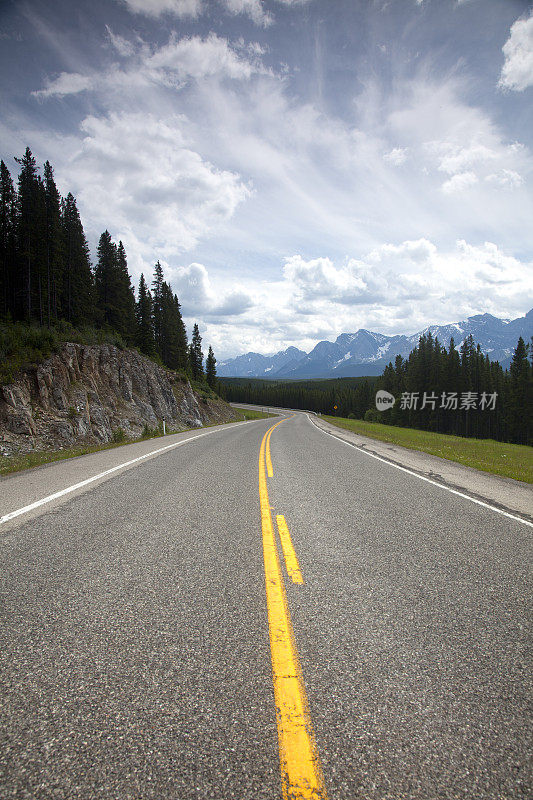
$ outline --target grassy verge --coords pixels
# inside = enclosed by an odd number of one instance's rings
[[[149,429],[146,435],[133,439],[125,438],[124,434],[120,435],[121,429],[114,432],[116,440],[105,444],[77,446],[56,451],[34,451],[24,454],[16,454],[12,456],[0,456],[0,475],[5,475],[53,462],[72,458],[104,450],[111,449],[125,445],[140,442],[149,439],[162,437],[162,429]],[[248,410],[240,410],[243,415],[241,419],[248,420],[263,419],[274,415]],[[214,422],[205,425],[201,428],[211,427],[222,424],[231,424],[241,420],[237,419],[226,423]],[[185,431],[178,431],[168,430],[167,435]]]
[[[242,413],[243,419],[248,420],[253,420],[264,419],[276,416],[278,415],[249,409],[234,408],[235,411]]]
[[[523,445],[510,444],[487,439],[481,440],[436,433],[369,422],[326,416],[322,416],[325,420],[337,426],[371,438],[408,448],[421,451],[484,471],[533,484],[533,448]]]

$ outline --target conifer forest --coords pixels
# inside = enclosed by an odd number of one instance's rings
[[[197,380],[206,380],[214,388],[216,380],[216,360],[210,347],[206,377],[201,337],[196,324],[189,345],[178,298],[163,277],[163,269],[159,261],[155,264],[153,278],[150,282],[141,274],[136,296],[128,269],[127,255],[122,241],[114,242],[108,229],[100,235],[96,263],[92,265],[87,241],[75,198],[70,192],[63,198],[57,187],[52,166],[46,161],[41,176],[31,150],[27,147],[24,156],[15,159],[20,171],[16,185],[4,161],[0,161],[0,314],[5,340],[9,339],[9,327],[18,322],[50,330],[66,325],[78,329],[95,329],[112,333],[123,346],[135,347],[168,368],[182,371]]]

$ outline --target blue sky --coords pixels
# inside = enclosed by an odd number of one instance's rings
[[[198,320],[204,339],[221,359],[251,350],[268,354],[291,344],[308,350],[319,340],[364,327],[386,333],[411,333],[431,323],[445,323],[486,311],[502,317],[519,317],[533,305],[533,7],[520,0],[119,0],[3,1],[0,7],[1,156],[16,177],[15,157],[29,145],[40,164],[50,159],[61,192],[75,194],[93,253],[103,229],[124,242],[135,284],[143,270],[149,277],[158,258],[179,297],[188,327]]]

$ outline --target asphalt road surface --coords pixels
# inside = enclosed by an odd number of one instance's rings
[[[512,519],[374,459],[315,428],[304,414],[296,414],[268,432],[277,419],[211,429],[208,436],[180,435],[173,446],[0,524],[0,664],[2,685],[0,719],[0,795],[1,799],[108,800],[268,799],[393,800],[502,800],[531,797],[531,524]],[[33,471],[28,504],[70,485],[76,478],[132,459],[134,445]],[[29,472],[0,481],[0,516],[23,506]]]

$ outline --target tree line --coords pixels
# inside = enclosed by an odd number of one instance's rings
[[[16,187],[5,161],[0,161],[0,318],[7,322],[21,322],[51,328],[65,320],[76,328],[91,327],[117,332],[126,346],[137,346],[140,351],[171,369],[180,370],[196,380],[206,380],[212,388],[216,383],[216,360],[211,346],[204,366],[201,335],[195,323],[189,345],[177,295],[163,278],[163,270],[159,261],[155,265],[151,291],[142,274],[136,298],[128,268],[126,252],[122,241],[115,243],[107,229],[99,238],[96,265],[91,264],[89,248],[75,199],[71,192],[64,198],[57,189],[51,164],[46,160],[41,177],[31,150],[27,147],[24,156],[15,159],[20,168]]]
[[[238,378],[219,378],[219,394],[229,401],[247,403],[258,405],[307,410],[325,414],[362,418],[373,402],[378,376],[367,377],[315,380],[291,381]]]
[[[310,410],[315,412],[469,437],[486,438],[533,445],[533,338],[527,345],[520,336],[509,369],[505,371],[499,362],[491,362],[470,335],[456,350],[453,338],[447,348],[429,333],[422,336],[407,358],[397,356],[394,365],[390,362],[378,378],[360,378],[336,380],[284,382],[252,381],[245,379],[220,379],[221,391],[229,401]],[[380,389],[395,397],[394,404],[383,410],[376,409],[376,393]]]

